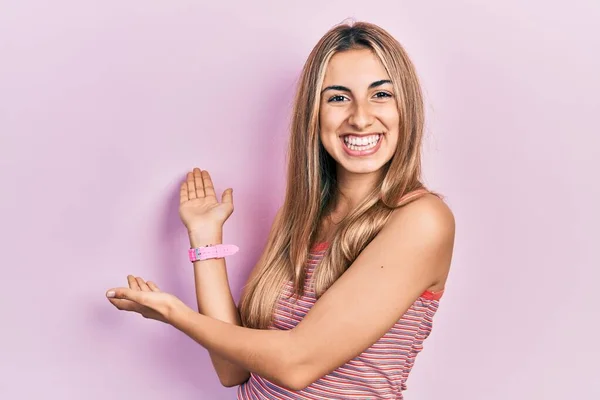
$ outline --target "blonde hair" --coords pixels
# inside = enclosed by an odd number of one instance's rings
[[[421,145],[424,121],[422,93],[414,67],[403,47],[385,30],[373,24],[359,22],[339,25],[328,31],[320,40],[310,54],[304,66],[299,82],[293,110],[288,156],[287,188],[284,202],[275,220],[264,252],[242,293],[239,307],[243,326],[265,330],[272,324],[274,307],[286,281],[293,281],[296,296],[302,295],[305,281],[305,267],[310,249],[315,242],[319,224],[335,194],[336,186],[335,162],[322,145],[319,138],[319,120],[320,94],[328,62],[335,53],[358,48],[370,48],[382,62],[393,83],[400,117],[399,138],[395,154],[385,166],[379,182],[364,200],[344,218],[315,272],[313,284],[318,298],[338,279],[382,228],[395,208],[402,206],[399,201],[405,193],[424,188],[421,182]]]

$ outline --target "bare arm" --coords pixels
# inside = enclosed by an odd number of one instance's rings
[[[227,274],[225,259],[210,259],[208,260],[194,262],[194,271],[198,310],[202,314],[234,325],[241,326],[240,315],[231,295]],[[216,352],[209,350],[212,362],[222,384],[227,387],[239,385],[248,380],[250,375],[247,369],[220,356]],[[217,244],[222,243],[222,231],[215,230],[211,232],[204,231],[203,235],[197,234],[190,234],[190,243],[193,248],[209,244]],[[278,210],[274,219],[267,242],[271,240],[274,234],[273,229],[277,224],[282,210]],[[264,251],[248,278],[250,280],[264,260]]]
[[[194,274],[198,311],[207,316],[231,324],[241,326],[240,316],[230,290],[226,267],[225,258],[194,262]],[[209,350],[212,363],[222,385],[228,387],[239,385],[249,379],[249,372],[244,368],[223,358],[214,352]],[[200,247],[209,244],[222,244],[222,232],[215,230],[198,234],[190,233],[190,243],[192,247]]]
[[[299,324],[291,330],[252,329],[221,321],[194,311],[174,296],[160,291],[155,285],[139,290],[132,288],[113,288],[105,294],[118,309],[137,312],[148,318],[165,321],[186,334],[211,352],[245,369],[292,390],[300,390],[355,357],[377,341],[406,311],[410,306],[427,288],[444,285],[450,265],[454,240],[454,219],[450,211],[437,197],[426,196],[394,212],[384,228],[366,247],[348,269],[319,299]]]
[[[437,200],[423,199],[413,203],[394,215],[386,226],[359,256],[351,266],[316,303],[297,327],[289,331],[257,330],[226,324],[193,312],[182,304],[172,309],[168,318],[171,324],[208,349],[282,386],[295,390],[301,389],[361,353],[389,329],[423,291],[444,279],[449,269],[454,239],[454,219],[449,210]],[[355,297],[357,292],[364,294],[359,298]]]

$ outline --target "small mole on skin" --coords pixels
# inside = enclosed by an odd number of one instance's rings
[[[383,268],[383,266],[380,267]]]

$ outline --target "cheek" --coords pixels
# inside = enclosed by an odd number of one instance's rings
[[[381,121],[385,126],[387,130],[388,134],[388,141],[394,149],[396,147],[399,135],[400,129],[400,118],[399,113],[395,105],[380,111],[382,111],[379,116]]]
[[[330,118],[329,114],[325,111],[321,111],[319,116],[319,120],[320,128],[321,133],[326,133],[330,128],[331,123],[330,122]]]
[[[382,117],[386,122],[386,124],[388,124],[390,129],[394,128],[399,129],[399,125],[400,119],[398,110],[395,104],[394,105],[390,104],[390,106],[383,110],[382,111]]]
[[[341,110],[329,108],[325,108],[320,110],[320,120],[321,130],[325,133],[329,133],[338,129],[338,127],[342,124],[344,120],[344,116]]]

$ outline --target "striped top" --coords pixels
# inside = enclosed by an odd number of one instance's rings
[[[402,391],[406,390],[406,381],[418,354],[422,350],[424,341],[431,332],[433,317],[438,307],[442,292],[432,292],[426,291],[419,297],[389,331],[370,347],[358,356],[313,383],[301,391],[289,391],[252,372],[248,381],[239,386],[237,393],[238,400],[284,399],[288,400],[303,399],[317,399],[321,400],[340,399],[403,399]],[[269,329],[286,330],[294,328],[304,317],[316,302],[315,292],[310,283],[315,267],[323,257],[328,244],[320,243],[311,249],[306,267],[307,271],[303,296],[296,300],[293,296],[293,285],[290,280],[284,285],[283,294],[276,304],[274,321]]]

